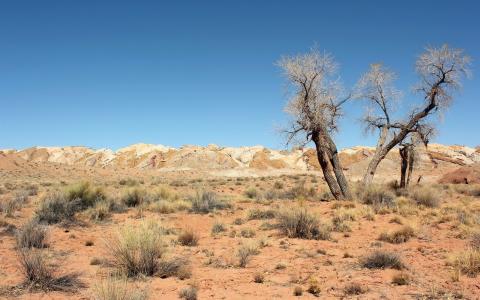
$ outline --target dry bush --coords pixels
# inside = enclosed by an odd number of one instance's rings
[[[179,236],[178,237],[178,241],[181,245],[186,246],[196,246],[198,245],[199,235],[191,229],[190,228],[181,232]]]
[[[438,207],[440,203],[440,200],[438,195],[438,191],[437,191],[430,187],[422,186],[423,187],[418,187],[413,190],[412,195],[413,200],[418,204],[427,207]]]
[[[293,293],[294,296],[302,296],[303,294],[303,288],[300,286],[295,286]]]
[[[91,220],[96,222],[103,221],[107,219],[111,216],[111,204],[106,200],[100,200],[102,201],[97,202],[94,207],[91,208],[88,213],[89,217]]]
[[[187,300],[196,300],[197,298],[197,288],[192,286],[190,286],[180,290],[179,294],[179,298]]]
[[[475,232],[471,234],[470,242],[470,246],[474,249],[480,250],[480,232]]]
[[[75,199],[69,200],[64,193],[60,193],[56,192],[48,195],[45,197],[36,211],[36,215],[37,215],[40,222],[44,222],[48,224],[53,224],[58,223],[62,221],[69,221],[73,220],[75,213],[80,210],[81,204],[81,199]]]
[[[168,214],[173,213],[179,211],[183,211],[191,209],[191,203],[188,202],[183,200],[161,200],[154,202],[149,206],[150,210],[159,213],[164,214]]]
[[[250,228],[242,228],[240,232],[240,236],[246,238],[251,238],[255,237],[256,233],[254,229]]]
[[[321,286],[319,281],[315,278],[311,277],[309,280],[309,286],[307,290],[307,292],[308,292],[316,297],[319,297],[321,292]]]
[[[392,284],[399,285],[408,285],[412,281],[411,277],[408,273],[402,272],[395,274],[392,278]]]
[[[276,211],[274,210],[269,209],[265,210],[257,209],[253,209],[249,210],[247,218],[249,219],[247,220],[255,220],[270,219],[275,218],[276,214]]]
[[[390,268],[399,270],[404,268],[404,265],[398,255],[394,253],[385,251],[376,251],[361,259],[361,265],[366,268],[373,269],[381,269]]]
[[[230,203],[219,199],[216,193],[203,191],[204,192],[197,192],[195,196],[190,199],[192,206],[191,208],[192,212],[202,214],[209,213],[215,210],[220,210],[232,207],[231,206]]]
[[[160,258],[164,255],[166,248],[162,236],[162,228],[152,221],[143,221],[137,228],[130,225],[126,225],[118,231],[116,238],[110,242],[108,248],[112,257],[112,264],[123,274],[129,277],[140,275],[151,276],[155,275],[158,270]]]
[[[258,248],[259,248],[258,244],[255,242],[251,242],[247,243],[243,243],[238,249],[237,252],[237,256],[239,260],[239,266],[243,268],[248,264],[252,255],[257,255],[259,252]]]
[[[158,265],[158,269],[156,275],[162,278],[166,278],[175,276],[182,280],[187,279],[191,277],[192,271],[188,260],[184,258],[178,257],[174,257],[169,259],[163,258],[159,261]]]
[[[291,238],[314,239],[328,240],[330,237],[330,229],[325,226],[320,224],[316,216],[308,212],[306,208],[294,208],[280,212],[277,217],[278,223],[278,228],[287,236]]]
[[[135,207],[140,205],[147,201],[147,194],[144,189],[136,188],[135,188],[133,189],[128,190],[122,198],[122,202],[128,207]]]
[[[344,293],[347,295],[360,295],[366,292],[366,290],[363,286],[358,283],[348,283],[344,288]]]
[[[148,299],[148,290],[130,289],[129,290],[127,278],[123,278],[107,277],[107,278],[100,280],[100,282],[96,284],[93,289],[94,295],[94,300],[144,300]]]
[[[9,198],[2,202],[0,202],[0,210],[4,215],[8,217],[12,217],[14,212],[17,210],[21,209],[23,206],[27,201],[29,196],[28,191],[23,190],[21,191],[17,192],[12,196],[14,197]]]
[[[453,266],[460,270],[464,274],[471,277],[476,277],[480,272],[480,249],[468,249],[456,255],[453,259]]]
[[[81,210],[94,206],[97,201],[105,200],[106,197],[102,189],[98,187],[93,187],[90,183],[86,182],[80,182],[68,188],[65,193],[67,200],[72,201],[76,199],[80,199],[79,205]]]
[[[24,276],[24,281],[23,286],[29,289],[48,291],[76,292],[78,288],[84,287],[84,284],[78,279],[79,273],[74,273],[57,276],[54,267],[48,264],[41,252],[35,249],[21,249],[19,253],[20,264],[21,270]]]
[[[253,187],[250,187],[244,191],[244,194],[247,198],[252,199],[256,199],[260,197],[260,193]]]
[[[394,208],[396,204],[395,201],[395,197],[396,197],[388,187],[381,185],[372,184],[366,187],[358,187],[356,191],[357,196],[361,202],[365,204],[372,205],[376,211],[384,209],[390,209]]]
[[[224,224],[216,221],[212,226],[211,233],[213,235],[215,235],[219,233],[224,232],[227,230]]]
[[[480,185],[478,184],[470,185],[469,183],[468,185],[464,184],[456,184],[458,185],[454,185],[454,190],[459,193],[462,194],[471,196],[476,197],[480,197]]]
[[[44,248],[48,246],[46,239],[48,234],[48,228],[40,224],[35,217],[24,224],[18,231],[16,235],[16,241],[18,249],[27,248]]]
[[[407,242],[410,238],[415,237],[415,231],[412,227],[407,225],[408,226],[403,226],[402,228],[397,230],[390,233],[382,233],[379,238],[379,240],[391,243],[396,244]]]
[[[279,181],[275,181],[273,187],[273,188],[278,189],[282,189],[284,188],[284,184],[283,183]]]
[[[317,194],[317,191],[312,187],[309,188],[305,187],[305,181],[301,181],[301,182],[297,184],[293,187],[284,192],[280,197],[281,198],[294,200],[295,199],[304,199],[315,198]]]
[[[256,283],[263,283],[265,279],[265,277],[263,273],[258,272],[254,274],[253,282],[254,281]]]

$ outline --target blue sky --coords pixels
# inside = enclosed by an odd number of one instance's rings
[[[116,149],[136,142],[155,143],[176,146],[187,144],[236,146],[261,144],[273,148],[285,148],[285,140],[276,130],[288,122],[283,110],[285,102],[284,81],[275,63],[281,56],[307,51],[314,44],[334,55],[340,65],[339,75],[347,88],[351,87],[371,63],[382,62],[398,74],[397,87],[404,90],[404,109],[421,99],[409,91],[417,79],[414,70],[415,59],[427,45],[439,46],[444,43],[463,49],[473,58],[473,78],[468,80],[439,125],[439,133],[434,142],[475,146],[479,144],[480,84],[478,62],[480,58],[480,5],[478,1],[288,1],[19,1],[0,1],[0,148],[22,148],[38,145],[52,146],[83,145],[98,148],[106,147]],[[374,145],[377,136],[364,135],[358,120],[362,113],[362,103],[350,103],[346,109],[346,114],[336,138],[339,148],[357,145]]]

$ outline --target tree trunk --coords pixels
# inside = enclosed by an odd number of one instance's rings
[[[348,182],[343,172],[343,169],[338,155],[338,151],[335,144],[329,135],[326,135],[325,139],[327,142],[329,152],[329,156],[330,162],[332,167],[338,184],[342,192],[343,196],[347,199],[352,199],[352,196],[350,192]]]
[[[401,159],[401,169],[400,188],[405,188],[406,186],[406,175],[408,164],[408,148],[405,146],[404,146],[399,149],[399,151]]]
[[[407,186],[409,185],[410,179],[412,175],[415,161],[415,150],[414,148],[410,148],[410,149],[408,152],[408,171],[406,185]]]
[[[345,199],[341,189],[339,185],[332,174],[329,167],[326,150],[324,141],[322,141],[318,133],[314,133],[311,139],[315,142],[317,157],[323,173],[324,177],[331,192],[335,199],[340,200]]]

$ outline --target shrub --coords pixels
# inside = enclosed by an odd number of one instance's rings
[[[93,288],[95,300],[144,300],[148,299],[148,294],[146,290],[132,289],[131,291],[128,287],[127,278],[120,278],[108,277],[105,279],[103,279],[98,283]]]
[[[48,231],[46,226],[43,226],[39,224],[37,219],[35,218],[27,222],[22,227],[17,233],[16,237],[17,247],[21,249],[22,248],[44,248],[48,246],[46,240]]]
[[[309,286],[307,290],[307,292],[308,292],[313,295],[317,297],[320,295],[321,291],[321,287],[319,281],[314,278],[310,278],[309,282]]]
[[[197,233],[196,233],[191,229],[186,229],[188,230],[184,230],[178,237],[178,240],[181,245],[186,246],[197,246],[198,244],[199,237]]]
[[[55,291],[74,292],[79,288],[84,286],[82,282],[78,278],[78,274],[74,273],[58,276],[55,275],[55,271],[52,266],[48,264],[42,254],[37,250],[23,249],[19,251],[20,266],[24,277],[24,285],[31,288],[46,291]]]
[[[72,220],[76,212],[80,210],[81,204],[81,200],[77,198],[78,199],[69,200],[64,193],[54,193],[48,195],[41,203],[36,213],[40,222],[44,222],[48,224],[53,224],[58,223],[65,220]]]
[[[470,244],[473,249],[475,249],[480,250],[480,232],[474,232],[471,236]]]
[[[374,206],[378,210],[382,208],[393,208],[395,205],[395,195],[389,190],[385,186],[375,185],[370,185],[363,189],[358,192],[358,196],[362,203]]]
[[[256,283],[263,283],[265,279],[265,276],[261,273],[256,273],[255,272],[253,281]]]
[[[191,269],[189,263],[189,261],[183,258],[177,257],[169,259],[163,259],[159,261],[158,268],[156,275],[162,278],[166,278],[176,276],[180,279],[183,280],[191,277]]]
[[[246,238],[251,238],[255,237],[256,234],[254,230],[250,228],[242,228],[240,232],[240,236]]]
[[[217,233],[225,232],[226,230],[225,226],[224,225],[224,224],[217,222],[215,222],[212,227],[211,231],[212,235],[219,234]]]
[[[248,213],[248,218],[249,220],[253,220],[270,219],[275,218],[276,214],[276,211],[274,210],[269,209],[265,210],[255,209],[251,209]]]
[[[397,244],[406,242],[411,238],[415,236],[415,232],[413,228],[410,226],[403,226],[401,229],[394,231],[391,233],[382,233],[379,238],[379,240],[391,243]]]
[[[251,255],[256,255],[259,253],[258,246],[256,243],[245,243],[241,245],[237,251],[237,256],[239,259],[239,266],[243,268],[247,265],[250,260]]]
[[[287,236],[292,238],[313,239],[329,239],[330,235],[330,230],[324,226],[320,227],[319,221],[315,215],[311,214],[304,208],[293,208],[295,209],[286,210],[278,214],[277,218],[278,222],[278,228]]]
[[[284,186],[282,182],[278,181],[275,181],[274,185],[272,186],[276,189],[283,189]]]
[[[147,196],[145,190],[137,188],[135,188],[126,192],[126,193],[122,198],[122,202],[128,207],[135,207],[145,202]]]
[[[366,268],[373,269],[386,269],[384,268],[400,269],[398,270],[405,268],[400,258],[397,254],[389,252],[383,251],[376,251],[371,254],[363,258],[361,261],[362,266]]]
[[[144,221],[137,227],[125,225],[117,234],[116,238],[108,244],[111,252],[113,265],[123,274],[129,277],[140,275],[151,276],[155,274],[158,270],[159,264],[159,260],[165,252],[165,246],[162,237],[162,229],[156,223]]]
[[[453,261],[453,265],[463,273],[471,277],[476,277],[480,272],[480,249],[469,249],[460,253],[455,257]]]
[[[404,272],[402,272],[395,274],[392,278],[392,284],[399,285],[407,285],[411,282],[411,278],[408,274]]]
[[[111,216],[110,209],[111,211],[111,205],[108,201],[104,200],[97,202],[94,207],[90,210],[89,215],[90,219],[97,222],[99,221],[103,221],[107,219]]]
[[[296,296],[302,296],[303,294],[303,288],[301,286],[297,286],[294,288],[293,295]]]
[[[427,207],[438,207],[440,202],[438,195],[438,192],[428,187],[420,187],[413,190],[413,198],[416,203]]]
[[[345,286],[344,291],[346,295],[358,295],[362,294],[366,292],[365,288],[364,288],[358,283],[349,283],[349,284]]]
[[[189,287],[184,288],[179,292],[179,296],[181,299],[190,300],[196,300],[197,298],[197,289],[194,287],[193,286],[189,286]]]
[[[90,183],[86,182],[82,182],[72,186],[66,190],[66,196],[69,201],[72,201],[76,199],[80,199],[80,203],[81,209],[85,209],[89,207],[93,207],[97,201],[105,200],[106,196],[100,188],[96,187],[92,187]]]
[[[292,199],[300,199],[311,198],[316,196],[316,192],[315,188],[311,187],[312,188],[306,188],[305,186],[305,182],[302,181],[302,182],[291,188],[283,193],[282,198],[294,200]]]
[[[244,191],[244,195],[248,198],[250,199],[254,199],[259,197],[259,193],[258,192],[255,188],[251,187],[249,188],[248,189]]]
[[[196,213],[200,213],[202,214],[211,212],[215,210],[219,210],[229,208],[230,204],[224,201],[218,199],[216,193],[212,192],[207,192],[197,192],[195,196],[189,200],[192,202],[192,206],[191,210]]]

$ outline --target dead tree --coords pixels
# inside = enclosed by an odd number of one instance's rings
[[[296,137],[301,136],[303,145],[311,141],[315,144],[317,157],[326,181],[335,199],[350,199],[351,195],[348,183],[343,172],[336,145],[332,137],[332,133],[338,130],[337,123],[338,119],[341,115],[341,107],[350,97],[340,98],[342,89],[338,81],[332,78],[336,70],[336,63],[329,54],[322,54],[313,48],[310,53],[289,57],[282,57],[277,64],[282,68],[292,95],[284,109],[292,118],[291,128],[287,132],[288,136],[287,143],[294,141]]]
[[[420,81],[416,91],[423,96],[423,103],[410,111],[405,120],[392,120],[392,112],[395,107],[395,102],[399,99],[400,93],[393,86],[394,74],[379,64],[372,65],[370,70],[362,76],[357,84],[355,98],[367,100],[367,113],[363,121],[368,129],[379,132],[379,137],[375,152],[368,166],[362,182],[366,185],[371,183],[379,164],[394,147],[399,145],[412,133],[424,134],[431,130],[431,125],[426,124],[431,116],[449,107],[453,92],[460,87],[460,81],[464,75],[469,75],[468,68],[471,59],[463,54],[462,50],[449,48],[445,45],[440,48],[429,48],[417,59],[416,68]]]

